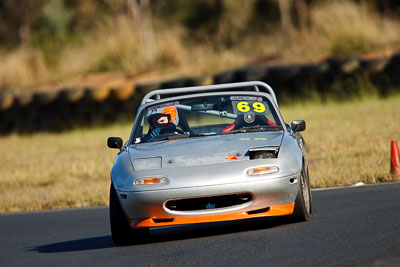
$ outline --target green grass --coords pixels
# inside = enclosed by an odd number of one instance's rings
[[[106,140],[108,136],[120,136],[127,140],[132,124],[127,124],[76,130],[59,134],[51,133],[39,133],[31,135],[13,135],[0,137],[0,212],[7,212],[101,205],[108,204],[108,193],[110,180],[109,172],[117,150],[107,149]],[[344,103],[307,103],[281,107],[282,114],[287,122],[297,119],[304,119],[307,123],[307,129],[303,134],[308,144],[310,177],[312,187],[351,185],[357,182],[372,183],[391,181],[395,178],[390,175],[390,140],[400,141],[400,95],[385,99],[372,98]]]

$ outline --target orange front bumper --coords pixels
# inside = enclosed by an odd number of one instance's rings
[[[141,220],[131,220],[129,221],[132,228],[152,227],[167,226],[189,224],[201,223],[216,222],[236,220],[264,217],[275,216],[281,216],[293,214],[294,210],[294,202],[290,204],[273,206],[264,212],[257,213],[249,212],[239,212],[235,213],[223,214],[200,216],[188,217],[166,218],[149,218]]]

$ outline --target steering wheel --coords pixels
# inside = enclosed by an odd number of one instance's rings
[[[183,130],[176,128],[175,131],[176,132],[180,134],[186,134]]]

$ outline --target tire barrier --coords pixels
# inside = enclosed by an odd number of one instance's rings
[[[333,98],[339,100],[351,97],[357,97],[363,94],[363,89],[360,89],[360,85],[365,86],[374,87],[379,95],[386,95],[393,92],[394,90],[399,91],[400,83],[400,54],[396,54],[390,57],[369,58],[331,59],[318,63],[287,65],[263,66],[258,65],[245,67],[219,73],[213,76],[215,83],[224,83],[244,81],[259,80],[269,83],[277,92],[278,102],[287,103],[295,99],[305,99],[316,98],[324,100]]]
[[[164,88],[172,88],[205,85],[257,80],[267,82],[276,90],[279,103],[289,103],[294,100],[315,98],[323,100],[334,98],[339,100],[351,97],[357,97],[363,94],[360,84],[367,87],[373,87],[381,96],[400,91],[400,53],[395,55],[369,58],[330,59],[317,63],[266,66],[260,65],[253,65],[218,73],[212,76],[198,77],[183,77],[172,79],[132,84],[126,84],[113,88],[108,87],[90,88],[83,87],[71,88],[65,88],[57,91],[41,92],[18,94],[6,91],[0,92],[0,134],[7,134],[12,132],[25,133],[31,133],[37,131],[62,131],[81,126],[100,125],[117,121],[132,121],[140,101],[144,94],[152,90]]]

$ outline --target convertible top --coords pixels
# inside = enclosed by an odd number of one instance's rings
[[[224,84],[210,85],[203,86],[187,87],[167,89],[161,89],[152,91],[145,95],[141,101],[141,105],[142,105],[148,102],[161,99],[161,96],[177,94],[182,95],[195,93],[199,92],[214,91],[221,91],[233,89],[246,88],[250,88],[255,91],[259,92],[261,87],[263,89],[272,96],[274,102],[278,106],[277,100],[274,92],[272,88],[267,84],[263,82],[257,81],[250,82],[244,82]]]

